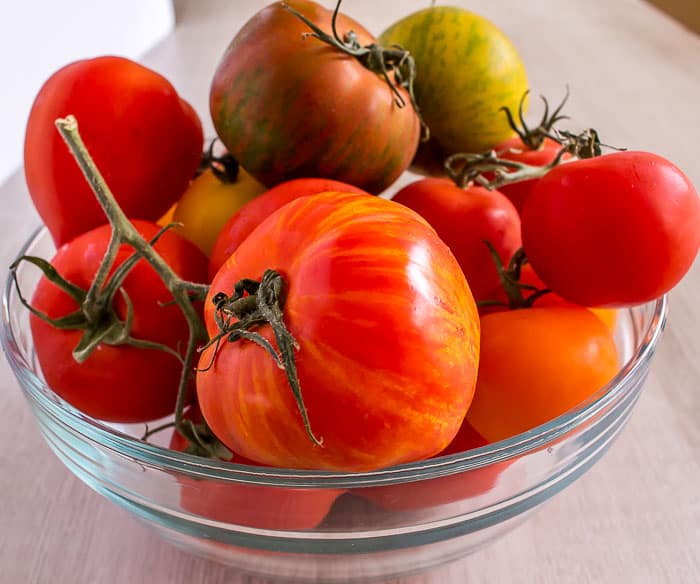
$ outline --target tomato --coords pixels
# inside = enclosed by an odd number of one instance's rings
[[[400,484],[353,489],[352,492],[365,498],[386,510],[393,511],[413,511],[461,501],[488,493],[493,488],[502,472],[510,465],[510,460],[492,464],[488,466],[428,480],[416,481],[410,485]],[[466,420],[451,444],[436,456],[446,456],[485,446],[490,443],[475,430]]]
[[[561,148],[561,144],[550,138],[545,138],[541,146],[536,149],[532,149],[525,145],[519,137],[515,136],[496,146],[495,150],[499,158],[519,162],[533,166],[545,166],[553,162]],[[531,179],[499,186],[499,190],[509,198],[520,214],[527,197],[538,179]],[[566,158],[571,158],[567,154]]]
[[[72,114],[78,119],[83,140],[124,212],[131,218],[157,220],[184,192],[199,163],[203,146],[201,122],[191,106],[179,97],[174,87],[161,75],[128,59],[117,57],[100,57],[69,64],[52,75],[40,90],[32,106],[27,124],[24,148],[24,163],[26,180],[34,205],[58,246],[78,235],[105,223],[106,219],[89,186],[54,124],[57,118]]]
[[[173,221],[182,223],[181,234],[194,243],[209,257],[220,231],[231,216],[247,203],[263,192],[265,187],[252,178],[244,169],[240,168],[235,182],[228,182],[216,176],[212,170],[207,170],[195,179],[175,207],[173,214]]]
[[[425,178],[408,185],[395,194],[393,200],[414,210],[430,223],[444,242],[450,247],[465,275],[476,301],[487,300],[491,292],[499,286],[499,276],[493,257],[484,242],[488,241],[495,249],[502,261],[506,262],[521,245],[519,216],[512,204],[500,192],[474,186],[462,189],[449,179],[435,178]]]
[[[255,177],[268,186],[293,178],[313,176],[331,178],[352,184],[376,194],[389,187],[408,166],[416,150],[420,133],[420,121],[404,88],[397,89],[405,105],[399,108],[394,93],[381,73],[368,69],[357,59],[308,34],[312,29],[279,1],[255,14],[237,34],[225,52],[213,78],[210,95],[210,110],[217,133],[232,155]],[[295,0],[286,3],[325,31],[331,33],[331,12],[309,0]],[[376,41],[360,24],[340,13],[337,20],[337,31],[340,37],[353,30],[362,46]]]
[[[582,307],[535,307],[531,308],[490,313],[481,317],[481,352],[477,385],[474,398],[467,415],[468,422],[489,441],[495,442],[535,428],[576,407],[608,383],[616,374],[620,365],[614,340],[607,326],[590,311]]]
[[[265,529],[284,530],[305,530],[315,528],[325,518],[334,502],[344,491],[339,489],[315,489],[272,487],[253,484],[243,484],[209,479],[203,480],[192,477],[180,476],[178,480],[181,486],[180,502],[183,509],[202,517],[216,521]],[[188,443],[177,431],[173,431],[169,446],[172,450],[184,451]],[[196,408],[184,416],[196,422],[201,421],[201,415]],[[232,462],[241,465],[256,465],[252,462],[236,455]]]
[[[522,215],[523,246],[533,268],[546,285],[567,300],[587,306],[622,307],[650,301],[669,291],[689,270],[700,247],[700,199],[689,179],[671,162],[655,154],[629,151],[612,153],[592,159],[578,160],[556,167],[537,182],[525,203]]]
[[[506,107],[516,111],[522,96],[528,87],[526,71],[521,58],[510,40],[489,21],[478,15],[458,7],[434,6],[409,15],[390,26],[379,38],[381,45],[388,46],[397,44],[408,50],[414,58],[416,67],[415,94],[422,116],[430,130],[431,138],[446,155],[461,152],[484,152],[514,133],[499,108]]]
[[[305,178],[286,181],[277,185],[243,206],[238,212],[234,213],[221,229],[213,248],[210,258],[209,274],[211,279],[228,258],[249,234],[265,219],[275,211],[287,203],[297,198],[332,191],[366,194],[366,192],[346,183],[322,178]]]
[[[311,430],[321,446],[310,439],[285,373],[262,347],[252,342],[223,342],[202,352],[197,378],[197,393],[202,412],[211,430],[228,448],[258,462],[280,467],[353,471],[369,470],[429,457],[442,450],[455,437],[471,400],[478,360],[479,324],[475,305],[467,283],[454,257],[428,224],[414,212],[392,201],[364,195],[331,192],[293,200],[265,220],[239,247],[219,271],[211,284],[210,297],[229,293],[242,278],[258,278],[270,267],[283,275],[287,284],[283,321],[300,346],[294,357]],[[216,307],[209,301],[205,306],[205,321],[211,337],[219,332]],[[262,325],[256,330],[269,342],[276,344],[269,325]]]
[[[56,394],[87,415],[104,420],[118,422],[139,422],[157,419],[174,412],[181,367],[176,356],[159,349],[138,348],[130,345],[109,345],[103,342],[81,365],[73,358],[72,352],[81,338],[82,330],[61,330],[32,314],[30,321],[37,357],[47,383]],[[140,260],[129,273],[122,285],[133,307],[132,337],[166,345],[176,352],[186,345],[189,328],[179,306],[172,302],[172,297],[158,275],[145,260]],[[106,225],[80,235],[59,249],[51,263],[64,278],[84,290],[88,290],[107,248],[112,228]],[[153,247],[181,278],[202,282],[206,276],[206,258],[194,245],[175,233],[167,231]],[[43,275],[30,302],[33,307],[55,319],[78,310],[78,303]],[[150,241],[160,228],[153,223],[137,220],[134,224],[140,233]],[[132,247],[123,244],[118,253],[114,268],[122,264],[132,253]],[[121,320],[126,318],[126,304],[122,295],[115,296],[115,309]]]

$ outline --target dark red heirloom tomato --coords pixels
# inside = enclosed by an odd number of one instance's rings
[[[353,489],[352,493],[362,496],[384,509],[392,511],[413,511],[448,504],[483,495],[495,486],[497,479],[511,462],[508,461],[429,480],[417,481],[409,485],[401,484]],[[445,456],[464,452],[487,445],[489,442],[482,436],[465,420],[455,438],[446,449],[436,456]]]
[[[515,136],[494,147],[498,158],[519,162],[533,166],[545,166],[553,162],[562,147],[558,142],[546,137],[538,148],[533,149],[523,143],[519,136]],[[530,179],[500,186],[498,190],[504,194],[513,204],[520,214],[525,201],[538,179]],[[565,159],[570,158],[570,155],[565,155]]]
[[[586,306],[628,306],[652,300],[669,291],[689,270],[700,248],[700,198],[687,176],[668,160],[650,152],[614,152],[595,158],[570,162],[554,168],[536,183],[525,204],[522,216],[523,247],[534,270],[546,285],[565,299]]]
[[[414,210],[430,223],[455,256],[466,277],[476,301],[493,299],[489,295],[500,286],[497,268],[485,241],[490,242],[505,264],[521,245],[519,216],[512,204],[500,192],[474,186],[464,189],[457,186],[452,180],[440,178],[425,178],[404,187],[392,199]]]
[[[286,8],[285,4],[302,14],[325,32],[332,34],[332,12],[311,1],[295,0],[285,3],[275,2],[254,15],[236,35],[226,50],[213,78],[210,95],[210,110],[217,133],[227,148],[248,172],[268,186],[293,178],[313,176],[331,178],[350,183],[376,194],[388,187],[408,166],[417,148],[421,123],[404,88],[397,89],[406,105],[399,107],[396,96],[380,71],[372,71],[356,58],[308,34],[311,28]],[[354,31],[360,46],[377,42],[359,23],[342,14],[338,14],[336,25],[340,39]]]
[[[174,411],[181,368],[178,358],[162,350],[102,344],[80,365],[71,354],[81,338],[81,330],[59,330],[32,313],[30,323],[38,360],[47,383],[54,392],[83,412],[98,419],[119,422],[139,422],[157,419]],[[159,343],[177,351],[186,345],[189,329],[180,307],[173,303],[171,295],[156,273],[145,260],[139,260],[121,285],[133,307],[132,337]],[[80,235],[60,248],[51,262],[53,266],[65,279],[84,290],[89,288],[107,248],[111,232],[110,226],[106,225]],[[201,283],[206,277],[207,259],[196,246],[174,232],[166,232],[153,247],[181,278]],[[78,310],[77,302],[43,275],[34,293],[31,303],[34,308],[55,319]],[[134,225],[148,241],[161,229],[150,222],[135,220]],[[120,265],[134,252],[130,246],[124,245],[120,247],[114,268]],[[116,293],[115,308],[120,318],[125,319],[127,311],[123,295]]]
[[[123,210],[129,217],[156,221],[184,192],[199,163],[203,146],[201,121],[190,105],[180,98],[169,81],[154,71],[125,58],[108,56],[71,63],[54,73],[40,90],[32,106],[27,124],[24,147],[24,166],[28,188],[38,212],[58,246],[105,222],[104,213],[54,124],[55,119],[72,114],[78,119],[83,140]]]
[[[429,457],[445,448],[458,431],[472,397],[478,359],[479,334],[477,310],[467,283],[452,253],[423,219],[406,207],[381,198],[345,193],[325,193],[293,200],[269,217],[244,241],[214,277],[209,295],[230,294],[235,284],[245,278],[257,279],[270,268],[284,275],[287,289],[283,320],[300,347],[294,352],[298,377],[312,432],[323,445],[311,441],[284,371],[260,345],[247,341],[223,342],[203,352],[197,376],[197,392],[202,412],[213,433],[230,449],[250,459],[274,466],[351,471],[369,470]],[[211,337],[219,332],[216,307],[209,302],[205,307],[205,320]],[[269,324],[256,330],[276,347]]]
[[[316,528],[326,516],[335,500],[344,492],[339,489],[320,489],[290,488],[218,481],[211,479],[204,480],[182,476],[178,479],[181,485],[181,505],[187,511],[212,520],[264,529],[287,530],[303,530]],[[186,451],[187,442],[178,431],[174,431],[168,447],[177,451]],[[241,465],[255,465],[256,463],[234,454],[231,462]],[[201,421],[201,414],[196,410],[185,414],[186,418],[197,422]]]
[[[297,198],[332,191],[363,194],[367,194],[363,190],[343,182],[320,178],[300,178],[283,182],[279,184],[247,203],[229,219],[219,233],[210,257],[209,275],[212,279],[218,270],[246,237],[266,218],[285,204]]]

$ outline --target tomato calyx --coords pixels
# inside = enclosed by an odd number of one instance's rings
[[[369,70],[383,77],[392,92],[394,101],[399,108],[406,107],[406,101],[398,88],[404,88],[408,94],[411,104],[421,124],[422,141],[427,141],[430,136],[430,131],[422,116],[414,94],[415,68],[415,62],[410,52],[397,45],[387,48],[375,43],[364,46],[360,44],[356,33],[350,29],[342,38],[337,30],[336,22],[342,0],[338,0],[332,15],[331,35],[324,31],[317,25],[305,16],[284,2],[280,5],[301,20],[310,28],[311,32],[305,33],[303,38],[310,37],[316,38],[355,58]]]
[[[209,170],[224,184],[234,184],[238,179],[240,167],[238,160],[227,151],[220,155],[214,154],[214,148],[219,139],[215,137],[210,143],[208,148],[202,154],[200,164],[195,174],[195,178]]]
[[[286,286],[284,278],[275,270],[267,269],[260,280],[243,279],[235,284],[233,292],[229,297],[224,291],[217,292],[211,299],[216,308],[214,315],[219,331],[201,350],[214,346],[211,362],[202,371],[206,371],[213,366],[221,341],[233,342],[248,340],[258,345],[267,352],[279,368],[285,371],[289,385],[292,391],[308,437],[316,446],[323,447],[323,441],[314,435],[303,398],[298,376],[294,352],[299,349],[299,344],[283,322],[283,309],[286,297]],[[264,337],[253,329],[268,324],[272,329],[278,350]]]
[[[507,299],[507,303],[497,300],[488,300],[478,301],[477,306],[482,307],[501,306],[512,310],[532,307],[536,301],[545,295],[551,293],[551,289],[545,288],[541,289],[537,287],[520,281],[522,268],[529,261],[522,247],[513,254],[506,267],[493,245],[489,241],[484,241],[496,266],[500,282]]]
[[[553,133],[556,124],[563,120],[569,119],[569,116],[562,115],[561,112],[570,95],[568,84],[566,90],[566,94],[560,103],[550,115],[548,100],[543,95],[539,95],[544,105],[544,111],[541,119],[538,125],[533,128],[529,128],[524,118],[524,105],[531,90],[525,91],[519,103],[518,112],[518,120],[516,121],[513,113],[508,107],[504,106],[498,110],[504,112],[508,120],[509,125],[513,131],[517,134],[523,144],[531,150],[537,150],[541,148],[546,138],[553,139],[561,144],[559,137]]]

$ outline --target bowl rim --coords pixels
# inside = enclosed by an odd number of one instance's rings
[[[12,275],[8,273],[3,291],[0,324],[0,344],[21,387],[45,412],[65,427],[104,448],[127,456],[142,465],[191,476],[239,483],[294,488],[354,488],[385,485],[430,479],[485,467],[544,447],[594,417],[628,391],[638,371],[652,356],[667,320],[668,298],[664,295],[644,305],[651,311],[649,325],[637,334],[641,339],[631,356],[611,381],[581,404],[565,413],[524,433],[468,451],[366,472],[341,472],[259,467],[208,459],[173,450],[135,438],[82,413],[56,395],[40,377],[35,374],[32,365],[21,356],[18,349],[20,345],[11,326],[11,303],[17,302]],[[47,233],[45,226],[39,226],[22,246],[17,256],[23,255]]]

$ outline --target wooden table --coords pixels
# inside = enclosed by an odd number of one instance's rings
[[[698,264],[672,294],[670,319],[645,390],[630,423],[610,452],[583,478],[555,498],[524,525],[482,551],[450,566],[400,582],[430,583],[655,584],[700,583],[700,268]],[[463,0],[454,1],[491,19],[513,39],[528,67],[533,92],[559,99],[568,83],[572,93],[568,109],[577,125],[596,127],[607,143],[656,151],[677,163],[700,186],[700,39],[640,0],[503,1]],[[251,584],[257,581],[173,549],[122,511],[80,483],[48,450],[5,360],[0,360],[0,496],[0,583],[35,584],[55,583],[90,584],[134,583]],[[182,20],[173,34],[143,58],[143,62],[166,75],[199,110],[211,135],[207,104],[208,84],[221,52],[240,25],[265,2],[200,1],[182,3]],[[0,265],[7,266],[38,222],[19,173],[0,189]],[[377,33],[398,17],[429,4],[426,0],[408,0],[400,3],[348,0],[344,9]]]

